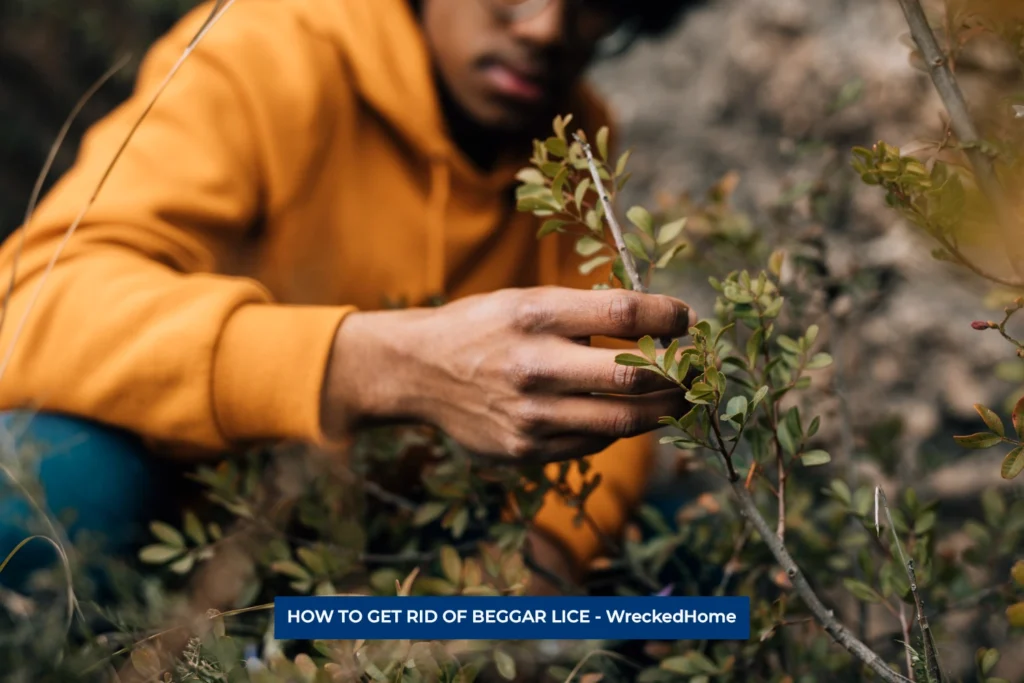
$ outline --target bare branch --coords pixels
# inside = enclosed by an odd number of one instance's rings
[[[906,607],[904,602],[900,601],[899,618],[903,637],[907,668],[908,672],[908,676],[911,681],[915,681],[915,675],[913,667],[912,653],[910,643],[911,634],[910,629],[910,623],[906,616]]]
[[[909,580],[911,594],[914,599],[918,623],[922,633],[923,645],[926,666],[930,678],[937,682],[943,681],[937,657],[937,649],[931,632],[930,625],[924,612],[923,603],[917,585],[913,560],[906,557],[894,524],[886,496],[881,487],[876,486],[875,491],[876,508],[875,513],[875,519],[876,533],[879,527],[878,516],[879,501],[888,523],[899,559],[904,567]]]
[[[979,187],[993,205],[1008,234],[1006,242],[1007,253],[1015,272],[1020,276],[1024,267],[1024,250],[1015,237],[1017,232],[1008,221],[1012,215],[1007,211],[1003,198],[1003,191],[991,159],[977,145],[981,138],[971,116],[963,94],[950,66],[949,58],[939,45],[922,6],[920,0],[899,0],[911,34],[921,53],[928,68],[931,79],[950,117],[950,125],[972,165]]]
[[[573,137],[581,146],[587,161],[594,185],[600,200],[624,268],[631,282],[632,288],[636,291],[644,293],[648,291],[642,280],[636,267],[635,262],[625,243],[623,231],[616,217],[609,197],[603,183],[590,145],[577,133]]]
[[[860,640],[835,617],[832,610],[827,609],[807,581],[783,543],[773,531],[760,513],[752,496],[741,481],[734,481],[732,488],[740,504],[741,513],[752,525],[786,573],[795,590],[818,621],[836,642],[879,675],[881,679],[890,683],[900,683],[909,680],[892,669],[872,650]]]

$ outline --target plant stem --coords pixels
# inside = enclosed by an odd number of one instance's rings
[[[600,200],[624,268],[634,290],[643,293],[648,291],[639,274],[632,256],[629,252],[624,239],[624,234],[615,214],[609,197],[602,181],[591,147],[577,132],[573,137],[580,144],[587,161],[589,170],[597,193]]]
[[[877,511],[879,501],[884,511],[889,525],[900,562],[904,567],[909,580],[911,594],[914,599],[918,623],[921,630],[925,660],[929,678],[938,683],[943,680],[938,662],[935,643],[930,630],[930,625],[924,612],[923,603],[917,586],[913,560],[906,557],[896,530],[885,494],[881,487],[876,486],[875,490],[876,500],[876,530],[878,526]]]
[[[991,158],[976,146],[981,139],[967,106],[965,99],[950,65],[948,57],[940,47],[922,6],[920,0],[899,0],[911,34],[924,59],[933,83],[950,118],[950,125],[973,168],[979,187],[993,205],[1001,218],[1004,229],[1010,232],[1011,238],[1006,241],[1007,251],[1014,271],[1019,275],[1024,267],[1024,252],[1014,237],[1016,232],[1008,221],[1011,215],[1004,207],[1002,189]]]
[[[733,481],[732,488],[739,502],[741,512],[754,528],[768,547],[772,554],[786,572],[795,590],[810,610],[817,620],[836,642],[878,674],[880,678],[888,683],[901,683],[906,680],[902,675],[894,671],[873,651],[836,619],[832,610],[827,609],[809,584],[784,544],[772,530],[757,508],[752,496],[741,481]]]
[[[904,643],[904,648],[908,673],[908,677],[911,681],[915,681],[915,676],[911,652],[910,641],[911,636],[910,629],[910,623],[906,616],[905,604],[901,601],[900,604],[899,618],[903,635]]]

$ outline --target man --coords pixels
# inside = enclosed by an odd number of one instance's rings
[[[268,441],[334,442],[357,427],[382,421],[411,420],[435,424],[473,452],[555,462],[590,454],[604,481],[588,504],[599,529],[615,534],[643,490],[652,451],[647,437],[661,415],[681,414],[681,394],[613,362],[615,351],[579,343],[592,337],[682,336],[695,319],[687,305],[668,297],[588,289],[597,278],[581,278],[570,241],[536,240],[534,219],[513,209],[514,173],[525,165],[532,138],[547,135],[554,113],[574,113],[574,123],[593,134],[608,118],[579,79],[595,53],[624,31],[652,33],[667,26],[690,2],[645,0],[239,0],[197,47],[143,122],[51,273],[45,267],[129,130],[211,9],[200,6],[155,45],[143,64],[135,95],[86,135],[76,164],[43,202],[28,229],[0,345],[6,355],[27,308],[32,308],[0,385],[0,410],[38,409],[31,428],[39,438],[86,435],[43,459],[41,475],[51,509],[77,508],[79,525],[128,542],[127,522],[147,519],[150,494],[161,486],[152,452],[197,461]],[[552,498],[536,518],[540,561],[557,574],[579,573],[601,548],[593,530],[573,528],[573,509]],[[0,512],[0,554],[22,538],[9,494]],[[21,236],[17,234],[0,249],[0,281],[7,282]],[[412,308],[381,311],[384,300],[405,300]],[[437,295],[453,303],[425,307]],[[124,434],[139,435],[145,449]]]

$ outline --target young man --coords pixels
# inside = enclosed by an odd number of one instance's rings
[[[0,386],[0,410],[37,409],[29,431],[46,442],[85,435],[43,458],[41,475],[51,509],[76,508],[79,527],[97,529],[129,546],[129,523],[148,520],[150,496],[162,486],[152,452],[190,459],[209,458],[265,441],[333,442],[361,425],[403,419],[435,424],[473,452],[555,462],[592,453],[604,480],[588,506],[600,529],[614,535],[644,488],[651,452],[647,437],[660,416],[682,411],[682,395],[613,362],[616,351],[578,343],[595,337],[682,336],[695,319],[687,305],[668,297],[588,289],[598,277],[580,278],[571,243],[551,238],[537,243],[535,219],[513,208],[514,173],[525,165],[534,136],[547,136],[554,113],[574,113],[574,125],[594,133],[608,118],[579,79],[595,53],[625,30],[653,33],[669,24],[691,0],[239,0],[198,46],[146,118],[44,284],[46,265],[138,116],[211,9],[200,6],[151,49],[132,98],[87,133],[77,163],[41,204],[27,231],[0,346],[6,354],[27,308],[32,307]],[[572,527],[573,509],[552,498],[536,519],[542,562],[561,574],[582,568],[600,549],[593,530]],[[23,538],[12,494],[0,501],[0,557]],[[0,281],[7,282],[21,236],[17,233],[0,250]],[[404,300],[410,308],[380,311],[386,300]],[[439,308],[424,305],[437,295],[452,302]]]

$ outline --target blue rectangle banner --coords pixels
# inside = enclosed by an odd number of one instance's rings
[[[343,596],[303,597],[280,597],[275,600],[275,637],[279,639],[370,640],[544,640],[549,639],[572,640],[748,640],[750,636],[750,603],[748,597],[470,597],[353,597]]]

